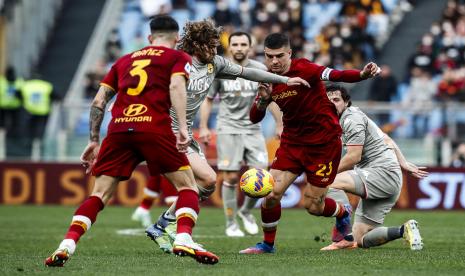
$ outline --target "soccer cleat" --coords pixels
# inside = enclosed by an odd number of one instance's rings
[[[152,221],[149,210],[143,208],[139,206],[133,213],[131,217],[131,218],[133,221],[137,221],[141,223],[143,227],[149,227],[152,223]]]
[[[254,246],[240,251],[239,253],[242,254],[258,254],[271,253],[275,253],[276,250],[274,246],[271,246],[265,243],[265,242],[262,242],[258,243]]]
[[[350,204],[346,204],[344,205],[345,211],[345,215],[341,218],[336,218],[336,224],[333,228],[332,233],[332,241],[334,242],[338,242],[343,240],[345,236],[349,234],[351,231],[351,220],[352,208]]]
[[[225,232],[228,237],[243,237],[245,236],[244,232],[240,229],[236,222],[232,222],[234,223],[230,223],[226,228],[226,230]]]
[[[423,244],[418,225],[418,222],[415,220],[408,220],[404,225],[404,232],[403,237],[409,244],[411,250],[422,250],[423,246]]]
[[[209,264],[213,265],[219,262],[219,257],[212,253],[206,250],[201,246],[193,241],[191,236],[182,232],[181,234],[177,235],[173,247],[173,252],[174,254],[182,257],[189,256],[193,258],[198,262],[204,264]]]
[[[252,235],[256,235],[259,231],[259,228],[257,224],[254,216],[250,213],[244,213],[240,211],[237,212],[238,217],[242,220],[244,228],[248,234]]]
[[[70,258],[70,254],[68,250],[69,249],[63,248],[65,249],[58,249],[50,256],[45,260],[45,264],[46,266],[55,267],[62,267],[66,261]]]
[[[352,249],[357,248],[357,246],[356,242],[350,241],[348,241],[344,239],[342,239],[342,240],[338,242],[334,242],[327,246],[320,249],[322,251],[327,251],[345,249]]]
[[[172,253],[173,249],[172,242],[168,235],[164,230],[160,228],[158,224],[153,224],[147,228],[145,232],[147,235],[149,237],[157,244],[162,251],[169,254]]]
[[[177,224],[175,219],[170,219],[165,216],[165,213],[161,214],[163,215],[160,215],[156,223],[160,229],[164,230],[169,236],[169,238],[173,241],[174,241],[176,236]]]

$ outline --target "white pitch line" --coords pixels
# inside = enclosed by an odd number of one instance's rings
[[[129,229],[124,229],[116,230],[116,233],[120,235],[137,236],[144,236],[145,234],[145,229],[139,228],[133,228]],[[210,238],[214,239],[227,238],[227,236],[223,235],[200,235],[194,234],[193,237],[196,238]]]

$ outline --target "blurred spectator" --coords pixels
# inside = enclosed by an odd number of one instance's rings
[[[373,79],[370,89],[369,99],[373,101],[386,102],[391,102],[392,98],[397,92],[397,82],[396,78],[392,75],[391,68],[387,65],[381,65],[381,72],[378,77]],[[389,122],[389,114],[383,113],[378,115],[378,124],[381,126]]]
[[[456,70],[446,69],[443,74],[438,86],[438,91],[437,96],[438,100],[444,101],[455,100],[461,101],[465,101],[465,67]]]
[[[464,168],[465,166],[465,142],[464,144],[463,142],[459,144],[454,152],[451,157],[450,167],[459,168]]]
[[[0,76],[0,128],[5,128],[7,136],[12,137],[17,137],[17,132],[19,119],[21,107],[21,96],[20,92],[23,84],[23,79],[17,77],[14,68],[8,65],[5,75]]]
[[[112,64],[115,61],[120,57],[122,53],[121,54],[122,47],[119,35],[118,36],[118,31],[115,29],[114,31],[113,29],[109,36],[107,42],[105,46],[105,52],[106,56],[105,59],[107,62]]]
[[[100,83],[106,74],[108,70],[107,70],[105,62],[103,60],[99,60],[92,71],[87,73],[86,75],[84,91],[85,95],[84,96],[85,98],[90,100],[94,98],[100,86]]]
[[[49,114],[50,114],[52,101],[56,100],[60,100],[60,95],[54,91],[52,84],[44,80],[35,78],[30,80],[25,81],[21,91],[23,102],[23,106],[27,113],[27,120],[25,137],[28,137],[29,139],[41,141],[44,134]]]
[[[437,84],[432,80],[430,72],[417,68],[412,69],[412,76],[410,81],[410,85],[402,102],[405,107],[412,112],[413,137],[418,138],[422,137],[426,133],[428,124],[429,112],[433,104],[433,98],[437,90]]]

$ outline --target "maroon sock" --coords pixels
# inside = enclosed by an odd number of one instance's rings
[[[264,241],[269,244],[273,245],[275,240],[277,230],[277,226],[280,218],[281,216],[281,205],[279,202],[277,205],[271,208],[267,209],[262,205],[261,208],[261,215],[263,224],[262,226],[264,234]]]
[[[199,211],[199,198],[198,193],[192,190],[185,189],[187,190],[181,190],[178,194],[178,199],[176,205],[177,230],[177,233],[187,233],[192,236],[192,230],[195,225]]]
[[[325,204],[322,216],[329,217],[335,217],[340,218],[344,215],[345,211],[344,205],[341,203],[337,203],[334,199],[330,198],[325,198]],[[339,210],[337,211],[339,212],[335,213],[337,209]],[[338,207],[339,205],[339,209]]]
[[[91,196],[82,203],[76,211],[73,217],[72,222],[65,236],[65,239],[73,239],[77,243],[82,235],[87,231],[96,220],[97,214],[104,208],[104,204],[100,198],[95,196]]]
[[[155,199],[154,197],[148,196],[146,194],[140,204],[140,207],[145,209],[148,210],[150,209],[153,204],[153,203]]]

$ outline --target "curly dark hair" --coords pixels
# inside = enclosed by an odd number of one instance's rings
[[[204,19],[206,20],[191,22],[187,22],[183,29],[183,33],[181,38],[179,42],[178,48],[191,55],[195,53],[201,53],[205,45],[209,48],[217,47],[220,36],[222,29],[221,27],[216,27],[214,23],[208,19]]]

